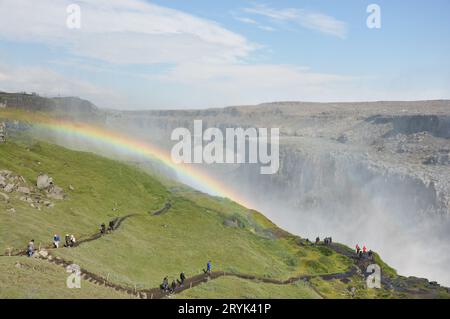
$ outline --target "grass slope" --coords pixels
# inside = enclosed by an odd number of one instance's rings
[[[52,250],[52,254],[73,262],[85,269],[120,285],[139,288],[157,288],[165,275],[174,280],[182,270],[189,277],[200,273],[208,260],[212,260],[214,271],[227,271],[283,280],[302,275],[328,274],[346,272],[354,263],[344,255],[352,254],[348,247],[337,245],[342,254],[324,246],[306,246],[301,244],[301,239],[280,229],[258,212],[247,209],[227,199],[212,197],[154,174],[148,174],[135,167],[90,153],[73,151],[59,146],[38,141],[24,133],[0,145],[0,170],[6,169],[24,177],[29,187],[35,185],[38,174],[42,172],[52,176],[55,183],[66,191],[67,198],[63,200],[52,200],[56,206],[39,210],[20,200],[20,193],[11,193],[9,203],[0,198],[0,255],[8,248],[23,249],[32,237],[39,244],[50,245],[53,234],[73,233],[78,238],[86,238],[98,231],[99,225],[117,217],[132,214],[138,215],[128,219],[113,233],[73,249]],[[228,277],[221,278],[183,292],[177,298],[373,298],[412,297],[406,294],[384,290],[367,290],[362,276],[355,276],[346,281],[311,279],[312,286],[300,282],[284,286]],[[83,289],[74,291],[65,287],[66,271],[44,261],[17,257],[0,257],[0,298],[129,298],[118,292],[83,281]],[[418,281],[417,292],[427,296],[444,298],[450,296],[444,288],[437,289]],[[400,277],[376,255],[376,261],[382,268],[385,275],[395,280]],[[162,215],[154,216],[150,213],[159,209],[170,201],[172,207]],[[417,280],[411,279],[413,286]]]
[[[192,299],[201,298],[205,296],[215,299],[231,299],[235,298],[246,299],[254,299],[258,298],[273,299],[320,299],[321,297],[315,290],[306,283],[301,281],[290,285],[280,285],[256,282],[249,281],[237,278],[225,277],[212,281],[189,290],[187,290],[175,296],[175,298],[182,299]]]
[[[73,249],[60,249],[52,253],[75,262],[87,270],[102,275],[119,284],[149,288],[157,286],[165,275],[175,279],[182,270],[189,276],[200,273],[207,260],[211,259],[215,270],[233,271],[267,277],[283,279],[304,274],[314,274],[345,271],[351,262],[337,253],[325,257],[319,249],[300,247],[294,237],[280,237],[277,228],[260,214],[246,209],[228,200],[215,199],[187,188],[182,192],[170,193],[164,185],[154,178],[133,167],[89,153],[77,152],[31,139],[21,140],[0,145],[0,169],[7,169],[25,177],[30,187],[34,184],[39,173],[44,172],[53,177],[56,184],[64,188],[68,195],[67,199],[55,202],[55,207],[39,211],[19,200],[18,195],[11,195],[10,203],[0,202],[0,250],[4,251],[7,247],[23,248],[32,237],[38,243],[49,244],[54,233],[62,234],[73,233],[79,238],[87,237],[97,231],[100,224],[115,217],[134,213],[141,214],[128,220],[113,234]],[[149,212],[159,209],[169,199],[173,207],[163,215],[151,216]],[[237,227],[225,226],[225,220],[237,221]],[[7,212],[10,207],[17,209],[15,213]],[[69,185],[73,185],[74,191],[69,191]]]
[[[84,298],[82,299],[105,298],[111,299],[122,298],[130,298],[130,296],[105,287],[98,286],[87,281],[82,281],[81,289],[67,289],[66,282],[67,274],[63,268],[31,258],[23,257],[10,257],[6,258],[0,258],[0,280],[1,284],[0,289],[0,299],[10,298],[23,299],[54,298],[63,299]]]

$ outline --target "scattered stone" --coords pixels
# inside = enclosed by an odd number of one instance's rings
[[[63,200],[65,195],[63,189],[55,185],[54,185],[48,189],[47,192],[47,197],[50,198],[59,200]]]
[[[69,190],[73,191],[76,189],[71,185],[69,185]]]
[[[7,193],[10,193],[14,190],[15,186],[14,184],[9,184],[4,187],[4,191]]]
[[[12,173],[11,171],[7,170],[0,170],[0,176],[2,176],[6,178],[10,178],[9,177]]]
[[[6,124],[4,122],[0,122],[0,144],[5,142],[6,140]]]
[[[22,264],[20,262],[16,262],[15,265],[15,267],[19,269],[22,268]]]
[[[44,258],[47,258],[49,254],[48,253],[46,250],[43,249],[39,251],[39,255]]]
[[[10,208],[6,210],[8,211],[7,212],[12,214],[16,213],[16,212],[15,208]]]
[[[31,192],[29,188],[27,187],[18,187],[17,190],[17,192],[25,194],[30,194]]]
[[[33,202],[32,198],[31,198],[27,196],[23,196],[19,198],[20,200],[28,203],[33,203]]]
[[[0,176],[0,188],[3,188],[7,185],[6,182],[5,178],[1,175]]]

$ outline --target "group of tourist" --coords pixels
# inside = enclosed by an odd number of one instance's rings
[[[168,276],[164,277],[162,284],[161,283],[160,288],[163,292],[168,293],[174,293],[175,291],[178,287],[183,288],[186,278],[184,272],[180,272],[179,279],[175,280],[175,278],[169,286],[169,283]],[[203,269],[203,272],[210,277],[212,269],[212,264],[210,260],[209,260],[206,265],[206,269]]]

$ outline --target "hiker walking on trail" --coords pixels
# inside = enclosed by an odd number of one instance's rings
[[[101,234],[105,234],[106,232],[106,226],[103,222],[103,224],[101,224],[100,231]]]
[[[177,285],[176,280],[175,282],[175,278],[172,282],[170,289],[170,293],[174,293],[176,289]]]
[[[114,220],[110,221],[109,224],[108,231],[111,232],[114,230],[114,224],[115,224]]]
[[[27,252],[28,257],[32,257],[34,253],[34,239],[33,239],[28,243]]]
[[[367,250],[366,246],[364,244],[363,249],[363,253],[366,254]]]
[[[69,245],[70,243],[70,247],[74,247],[76,243],[76,239],[74,235],[72,235],[74,234],[70,235],[70,240]]]
[[[184,272],[181,272],[180,275],[180,280],[178,282],[181,288],[182,287],[184,286],[184,283],[186,279]]]
[[[320,243],[320,238],[318,237],[316,237],[315,245],[316,243],[316,245]]]
[[[205,274],[211,274],[211,261],[208,261],[207,264],[206,271],[205,269],[203,270]]]
[[[70,238],[69,234],[66,234],[65,237],[65,245],[63,246],[67,247],[70,247]]]
[[[359,255],[360,249],[361,251],[359,244],[357,244],[356,247],[356,254]]]
[[[160,286],[160,287],[163,292],[167,292],[169,289],[169,283],[167,275],[163,280],[163,282]]]
[[[60,236],[56,234],[55,233],[53,240],[54,249],[55,247],[56,249],[59,248],[60,238]]]

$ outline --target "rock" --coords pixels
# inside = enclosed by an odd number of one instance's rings
[[[6,140],[6,126],[4,122],[0,122],[0,144],[5,142]]]
[[[0,170],[0,176],[4,176],[2,177],[8,178],[12,173],[11,171],[7,170]]]
[[[4,190],[5,192],[10,193],[14,190],[15,186],[14,184],[7,184],[4,188]]]
[[[22,266],[20,262],[16,262],[15,265],[15,267],[19,269],[23,267]]]
[[[15,208],[10,208],[6,210],[8,211],[7,212],[12,214],[16,213],[16,212]]]
[[[0,188],[4,188],[6,185],[6,181],[4,177],[0,175]]]
[[[33,203],[33,202],[32,198],[26,196],[22,196],[21,198],[20,196],[20,200],[28,203]]]
[[[48,256],[49,255],[47,251],[43,249],[44,250],[40,250],[39,252],[39,255],[44,258],[47,258]]]
[[[50,198],[59,200],[63,200],[65,195],[64,194],[64,190],[61,188],[55,185],[54,185],[49,189],[47,191],[47,197]]]
[[[31,192],[29,188],[27,187],[18,187],[17,190],[17,192],[25,194],[30,194]]]
[[[0,193],[0,198],[1,198],[5,199],[3,200],[7,202],[9,201],[9,196],[8,195],[1,192]]]
[[[239,225],[237,221],[235,220],[226,219],[223,223],[225,225],[223,226],[235,228],[239,227]]]
[[[53,179],[47,175],[43,174],[42,174],[38,176],[36,186],[37,184],[37,188],[41,190],[49,188],[52,184],[53,186]]]
[[[71,185],[69,185],[69,190],[73,191],[76,189]]]

